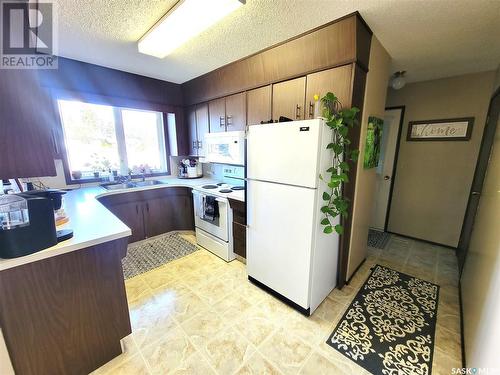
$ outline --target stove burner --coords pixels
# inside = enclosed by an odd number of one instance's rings
[[[221,186],[225,184],[223,183],[217,183],[217,186]]]
[[[216,185],[203,185],[202,188],[205,189],[215,189],[219,187]]]
[[[245,187],[243,186],[236,186],[232,187],[232,190],[236,191],[241,190],[245,190]]]
[[[233,192],[233,190],[229,189],[222,189],[218,191],[221,193],[229,193]]]

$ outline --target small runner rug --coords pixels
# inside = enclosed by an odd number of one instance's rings
[[[187,255],[197,250],[197,246],[186,240],[177,232],[171,232],[162,235],[156,236],[146,240],[129,245],[126,256],[122,261],[123,270],[125,279],[127,279],[146,272],[163,265],[169,262]]]
[[[368,246],[381,249],[384,249],[391,237],[389,233],[371,229],[369,229],[368,238]]]
[[[395,375],[404,374],[431,375],[439,291],[439,286],[376,264],[369,277],[358,293],[327,341],[329,345],[365,369],[373,374]]]

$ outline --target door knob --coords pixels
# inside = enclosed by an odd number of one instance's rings
[[[384,175],[384,180],[390,180],[391,177],[387,175],[385,177]]]
[[[480,195],[480,192],[476,192],[474,191],[470,194],[475,195]]]

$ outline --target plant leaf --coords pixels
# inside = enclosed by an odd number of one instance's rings
[[[328,192],[323,192],[323,197],[322,195],[323,200],[328,201],[329,201],[331,197],[330,194],[326,193]]]
[[[350,169],[349,164],[347,162],[343,161],[339,164],[339,166],[342,170],[343,171],[349,171]]]
[[[331,234],[333,231],[333,229],[331,225],[329,225],[327,226],[323,229],[323,232],[326,234]]]
[[[342,145],[338,144],[333,144],[333,146],[331,147],[336,155],[338,155],[342,153],[343,153],[344,150]]]
[[[342,235],[344,232],[344,227],[342,225],[338,224],[336,225],[335,226],[335,231],[340,235]]]
[[[330,225],[330,222],[328,218],[324,218],[321,220],[321,224],[324,225]]]

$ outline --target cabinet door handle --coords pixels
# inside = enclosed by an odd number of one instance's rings
[[[313,118],[314,114],[314,103],[311,101],[310,100],[309,107],[309,118]]]
[[[149,211],[149,203],[146,203],[146,207],[148,213]]]
[[[232,124],[232,116],[230,115],[231,116],[227,116],[227,120],[226,122],[227,126],[231,126]]]
[[[197,141],[193,141],[193,149],[197,149],[198,148],[197,145],[198,142]]]
[[[296,107],[296,119],[300,119],[300,110],[301,108],[299,104],[297,104]]]
[[[198,146],[196,147],[199,149],[203,148],[202,147],[202,141],[197,141]]]
[[[136,205],[136,214],[138,214],[139,208],[138,210],[138,205]]]
[[[225,126],[225,118],[226,117],[222,116],[220,118],[220,127],[221,127]]]

